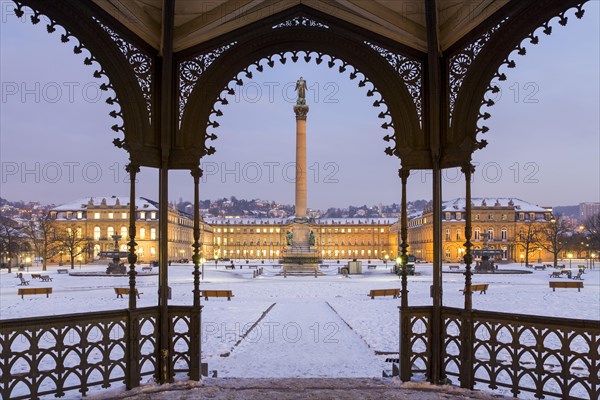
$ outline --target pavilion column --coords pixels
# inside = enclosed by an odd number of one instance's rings
[[[202,175],[202,169],[196,168],[191,171],[194,181],[194,207],[193,248],[193,261],[194,265],[193,278],[193,308],[190,323],[190,379],[199,381],[201,373],[200,369],[201,361],[201,337],[200,339],[201,319],[200,290],[200,273],[201,251],[200,234],[201,230],[200,223],[200,216],[199,181]]]
[[[408,260],[407,251],[408,247],[407,236],[408,231],[407,214],[407,199],[406,190],[407,180],[411,170],[402,167],[399,171],[399,175],[401,179],[402,187],[401,210],[399,248],[399,254],[401,262],[401,293],[400,318],[399,337],[400,341],[399,346],[399,355],[400,379],[404,382],[410,381],[412,376],[410,355],[412,346],[411,339],[411,327],[410,318],[403,315],[408,306],[407,273],[406,269]]]
[[[129,294],[129,310],[133,310],[136,309],[136,296],[135,292],[136,286],[136,279],[135,264],[137,260],[136,248],[137,244],[135,241],[136,233],[136,196],[135,192],[136,186],[136,175],[140,170],[138,166],[132,163],[131,163],[126,166],[126,171],[129,173],[130,185],[129,216],[129,240],[128,244],[129,250],[128,261],[130,265],[129,278],[129,285],[130,289]]]
[[[129,318],[128,331],[127,360],[126,386],[128,390],[139,386],[140,381],[139,360],[139,318],[135,311],[137,306],[136,301],[136,279],[135,264],[137,261],[135,235],[136,237],[136,196],[135,192],[136,186],[136,175],[140,170],[138,166],[130,162],[126,167],[126,171],[129,173],[130,183],[129,218],[129,243],[128,241],[129,253],[127,259],[130,265],[129,276],[129,303],[128,314]]]
[[[162,47],[161,67],[159,72],[160,92],[160,108],[161,164],[159,170],[159,293],[158,353],[157,372],[158,381],[163,384],[172,382],[174,374],[172,362],[172,341],[173,335],[168,305],[169,290],[168,283],[168,263],[169,259],[168,246],[168,219],[169,213],[168,190],[169,164],[171,141],[175,125],[174,105],[176,97],[174,87],[174,78],[175,70],[173,66],[174,61],[173,52],[175,0],[163,0],[162,15]]]
[[[433,274],[431,292],[432,300],[432,317],[430,323],[430,330],[431,336],[430,345],[431,357],[429,365],[429,379],[434,384],[442,384],[444,375],[443,364],[443,333],[442,304],[442,222],[441,218],[442,200],[442,166],[440,162],[442,154],[442,129],[446,125],[443,103],[446,96],[443,84],[444,69],[438,36],[437,0],[425,0],[425,9],[427,28],[428,62],[426,85],[426,98],[427,116],[426,125],[430,142],[431,158],[433,175]]]
[[[465,300],[464,305],[465,311],[472,311],[472,294],[470,289],[472,281],[472,277],[471,266],[473,259],[471,252],[472,246],[471,239],[472,235],[471,194],[471,179],[474,168],[470,163],[462,168],[462,172],[465,174],[466,186],[465,200],[466,204],[465,209],[465,254],[463,258],[466,265],[464,274],[465,278],[465,293],[464,291]]]
[[[401,220],[400,237],[401,241],[400,248],[401,248],[400,255],[401,264],[402,268],[401,273],[401,309],[408,307],[407,273],[407,269],[408,257],[407,250],[409,246],[407,239],[408,232],[407,211],[407,196],[406,192],[407,180],[410,174],[410,170],[406,168],[400,168],[399,175],[401,179],[402,187],[401,212]]]
[[[474,339],[472,309],[472,293],[471,289],[472,277],[471,266],[473,259],[471,252],[472,245],[471,241],[472,231],[472,226],[471,185],[471,178],[474,171],[474,166],[470,163],[462,167],[462,171],[465,176],[465,244],[464,242],[465,250],[464,261],[466,265],[465,270],[464,307],[465,311],[461,323],[460,343],[461,358],[460,377],[461,387],[471,389],[473,389],[474,376],[473,375],[473,349],[472,345]]]

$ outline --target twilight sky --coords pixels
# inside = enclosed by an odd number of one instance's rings
[[[201,198],[215,199],[219,197],[258,198],[293,203],[293,168],[295,143],[294,84],[300,75],[307,79],[310,111],[307,122],[309,179],[308,203],[313,209],[343,206],[400,202],[399,160],[385,155],[384,130],[365,88],[358,88],[357,82],[323,64],[302,62],[276,66],[254,75],[223,109],[225,115],[219,119],[217,153],[203,161],[205,179],[201,188]],[[580,21],[571,15],[566,28],[555,23],[552,36],[540,35],[540,45],[527,45],[527,56],[515,56],[518,68],[507,71],[508,81],[502,84],[500,96],[490,111],[488,147],[475,153],[474,160],[478,165],[474,179],[473,196],[517,197],[543,206],[575,204],[585,201],[600,201],[600,102],[599,1],[586,4],[586,16]],[[12,200],[33,200],[57,204],[91,196],[128,195],[128,184],[124,182],[127,153],[112,146],[114,120],[107,115],[113,108],[105,104],[106,94],[97,90],[101,82],[91,76],[95,68],[82,65],[84,56],[72,54],[73,43],[61,44],[60,33],[47,34],[45,24],[31,25],[28,19],[18,20],[11,12],[10,2],[3,0],[0,4],[2,14],[0,22],[0,158],[2,169],[0,196]],[[170,197],[174,200],[192,198],[192,179],[187,171],[171,172]],[[416,171],[409,180],[409,200],[431,198],[431,173]],[[158,199],[158,173],[145,167],[140,175],[139,195]],[[444,181],[444,199],[463,196],[463,181],[455,170],[447,170]]]

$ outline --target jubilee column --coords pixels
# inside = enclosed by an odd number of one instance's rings
[[[296,89],[298,92],[298,98],[294,110],[296,117],[296,172],[295,195],[295,214],[297,222],[303,222],[307,220],[307,184],[306,179],[307,175],[306,147],[306,120],[309,109],[305,99],[306,89],[306,82],[301,76],[296,85]]]

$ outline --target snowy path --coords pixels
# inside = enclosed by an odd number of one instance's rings
[[[220,377],[266,378],[279,377],[380,377],[385,365],[380,357],[375,356],[374,352],[332,309],[325,301],[315,300],[294,300],[279,301],[266,316],[242,339],[229,356],[209,359],[209,370],[217,370]],[[229,332],[220,332],[221,336],[239,334],[238,327],[225,327]],[[250,327],[241,330],[242,334]]]

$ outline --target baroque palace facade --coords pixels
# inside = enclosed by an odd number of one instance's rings
[[[483,248],[487,247],[486,254],[492,254],[494,259],[518,262],[524,260],[524,245],[525,237],[530,225],[537,227],[550,222],[552,218],[552,209],[545,208],[514,198],[472,198],[472,231],[473,254],[476,259],[481,255]],[[445,262],[461,262],[464,254],[465,233],[465,210],[466,204],[464,198],[459,198],[442,202],[442,230],[443,250],[442,257]],[[432,261],[433,257],[433,210],[429,208],[420,213],[410,217],[408,225],[408,233],[409,253],[424,261]],[[535,250],[530,255],[530,260],[552,260],[552,255],[540,247],[535,246]],[[400,226],[396,223],[392,230],[392,234],[397,234]]]
[[[55,224],[57,230],[69,229],[75,232],[77,239],[87,239],[86,250],[81,253],[81,257],[85,262],[97,258],[101,251],[114,250],[114,242],[113,235],[120,235],[119,244],[120,251],[128,251],[129,197],[94,197],[75,201],[52,209],[50,215]],[[144,263],[158,260],[158,202],[141,197],[136,199],[136,237],[138,260]],[[169,249],[169,260],[191,260],[192,255],[193,229],[193,220],[191,216],[178,210],[175,206],[170,206],[168,215]],[[211,235],[211,227],[202,223],[202,229],[207,235]],[[55,254],[52,261],[59,261],[61,254]]]
[[[286,234],[291,230],[291,218],[249,218],[231,217],[227,218],[205,218],[201,223],[202,256],[206,261],[217,258],[240,259],[280,259],[287,245]],[[518,199],[504,198],[473,198],[473,241],[475,258],[484,247],[498,260],[522,261],[524,250],[522,238],[528,224],[540,225],[549,222],[552,217],[551,210]],[[316,249],[321,258],[336,259],[370,259],[393,260],[397,257],[399,226],[397,218],[318,218],[310,220],[309,226],[314,236]],[[82,254],[83,261],[89,261],[101,252],[115,249],[113,235],[121,235],[119,243],[121,251],[127,251],[129,207],[127,198],[114,196],[105,198],[98,197],[80,200],[51,209],[51,216],[59,230],[61,226],[76,230],[76,236],[88,239],[88,250]],[[138,245],[138,259],[144,263],[158,260],[158,206],[156,202],[141,197],[136,200],[136,241]],[[464,253],[465,199],[453,199],[443,203],[443,261],[448,262],[460,262]],[[193,220],[190,215],[169,206],[169,260],[192,260]],[[409,253],[417,259],[428,262],[433,259],[432,211],[427,209],[421,213],[410,216],[408,233]],[[539,248],[530,255],[531,259],[551,260],[551,255]],[[56,254],[53,261],[58,261]]]

